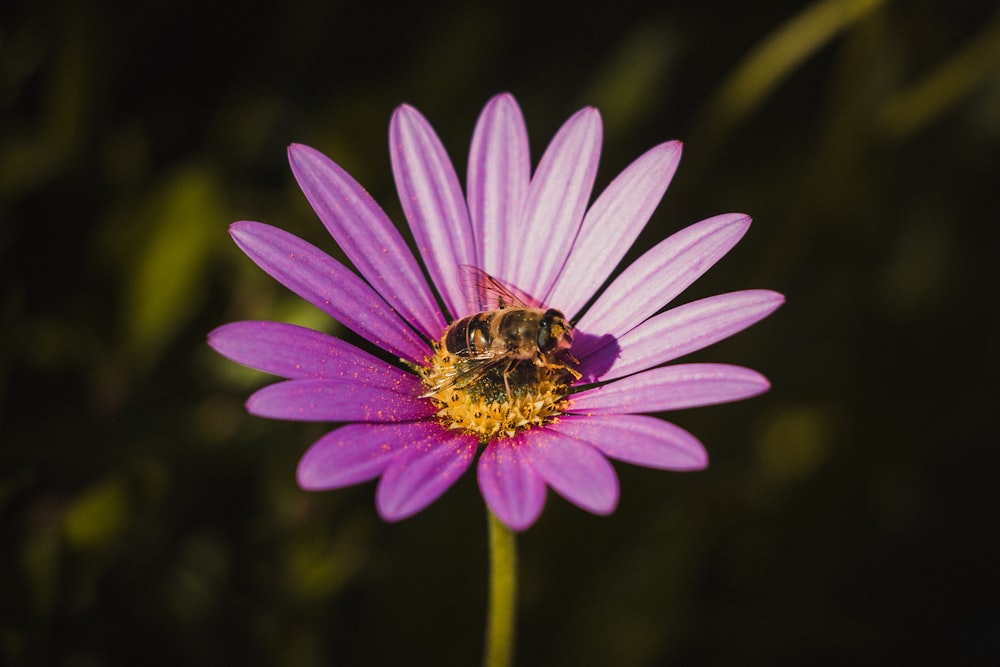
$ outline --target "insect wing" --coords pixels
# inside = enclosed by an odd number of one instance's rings
[[[469,298],[469,304],[473,313],[512,307],[539,308],[545,308],[539,300],[511,285],[505,283],[475,266],[461,264],[460,269],[463,279],[464,289]]]
[[[446,372],[431,386],[422,394],[421,398],[429,397],[449,388],[461,389],[480,380],[492,370],[504,363],[508,362],[507,358],[502,355],[490,354],[485,354],[478,356],[457,360],[453,368]]]

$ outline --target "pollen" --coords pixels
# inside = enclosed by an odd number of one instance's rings
[[[504,362],[479,370],[470,367],[470,360],[447,351],[441,343],[434,343],[434,354],[420,370],[424,384],[428,389],[426,395],[438,409],[437,417],[446,428],[457,429],[476,436],[483,442],[491,439],[512,437],[519,431],[542,426],[556,420],[568,407],[567,395],[569,382],[573,379],[572,371],[561,365],[538,365],[529,360],[516,362],[511,366]]]

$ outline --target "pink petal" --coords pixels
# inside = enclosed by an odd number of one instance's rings
[[[750,224],[750,217],[740,214],[727,214],[714,217],[694,224],[672,235],[644,254],[627,268],[601,295],[579,321],[577,328],[595,335],[621,336],[663,307],[705,272],[740,240]],[[585,356],[594,349],[584,342],[574,348],[574,354]]]
[[[375,478],[382,474],[388,464],[403,448],[403,444],[423,435],[426,426],[424,422],[405,422],[388,424],[363,423],[346,425],[327,434],[319,440],[307,451],[298,464],[297,477],[299,485],[305,490],[326,490],[358,484]]]
[[[577,506],[592,513],[605,515],[613,512],[618,502],[619,492],[618,478],[612,466],[605,457],[587,443],[554,430],[538,429],[529,432],[527,440],[529,445],[523,453],[531,467],[558,493]]]
[[[608,345],[581,359],[580,372],[590,380],[609,380],[648,369],[701,349],[737,333],[769,315],[785,301],[783,295],[767,290],[746,290],[706,298],[677,307],[651,318],[620,337],[614,345]],[[598,378],[587,375],[589,368],[602,369]]]
[[[470,148],[467,183],[469,211],[478,253],[477,265],[494,277],[505,278],[508,271],[504,247],[522,235],[521,215],[530,180],[530,155],[527,131],[521,111],[515,99],[507,93],[492,98],[482,112],[477,123]]]
[[[543,302],[563,268],[570,248],[578,233],[590,196],[600,155],[602,128],[599,112],[592,108],[585,108],[574,115],[560,128],[545,152],[531,181],[523,213],[523,225],[520,236],[506,235],[504,246],[505,259],[504,266],[513,268],[513,273],[505,277],[516,287]]]
[[[609,276],[647,223],[671,181],[679,163],[681,152],[681,142],[673,141],[655,147],[637,159],[609,184],[586,214],[579,235],[572,248],[564,270],[560,275],[547,301],[572,319]]]
[[[396,355],[415,362],[422,362],[430,353],[429,346],[417,336],[374,290],[354,273],[315,247],[293,235],[272,226],[254,222],[237,222],[230,226],[230,232],[239,247],[265,271],[289,289],[330,315],[350,329],[374,343]]]
[[[414,376],[409,376],[412,380],[400,379],[388,387],[371,384],[365,381],[291,380],[266,386],[252,394],[246,404],[247,410],[254,415],[268,418],[301,421],[347,422],[352,421],[379,422],[392,422],[419,419],[434,415],[436,411],[430,400],[418,398],[422,386]]]
[[[290,324],[264,321],[244,321],[231,323],[217,328],[209,334],[209,343],[216,351],[234,361],[259,370],[290,379],[337,379],[347,381],[354,380],[374,386],[392,387],[412,375],[373,356],[342,340],[314,330]]]
[[[304,194],[334,239],[361,274],[389,304],[419,331],[430,339],[438,338],[446,325],[433,295],[416,260],[397,229],[367,191],[344,170],[320,152],[307,146],[294,144],[287,149],[291,168]]]
[[[572,414],[628,414],[665,411],[710,405],[746,399],[766,391],[770,386],[766,378],[751,369],[723,364],[680,364],[650,370],[572,395],[570,409]]]
[[[467,310],[468,299],[458,275],[458,266],[473,265],[477,260],[472,229],[465,200],[451,161],[432,127],[418,111],[404,104],[394,112],[390,126],[390,151],[393,170],[402,206],[422,257],[432,280],[441,294],[446,306],[455,318]]]
[[[480,490],[489,508],[505,525],[516,531],[526,530],[536,521],[544,505],[546,493],[545,482],[523,458],[522,450],[526,447],[525,436],[523,432],[512,438],[491,441],[481,455],[477,467],[477,474]]]
[[[601,415],[579,416],[567,415],[547,427],[552,430],[589,443],[608,457],[629,463],[646,467],[678,471],[704,469],[708,463],[708,455],[700,441],[683,429],[669,422],[646,415]]]
[[[376,503],[380,516],[387,521],[397,521],[413,515],[429,505],[451,487],[470,465],[476,453],[478,442],[474,436],[454,431],[448,431],[435,421],[421,422],[423,432],[416,438],[404,442],[402,446],[404,451],[396,458],[392,460],[380,479],[376,494]]]

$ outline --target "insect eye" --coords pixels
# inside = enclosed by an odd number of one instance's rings
[[[548,353],[556,349],[563,327],[555,322],[556,318],[561,318],[561,314],[557,311],[550,309],[544,313],[539,325],[538,337],[537,342],[539,350],[543,353]]]
[[[543,353],[549,353],[555,348],[557,341],[550,333],[550,327],[543,322],[540,327],[539,330],[537,342],[539,350]]]

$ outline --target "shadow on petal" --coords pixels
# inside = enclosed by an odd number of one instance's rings
[[[580,364],[577,369],[583,376],[575,385],[588,384],[599,381],[613,366],[620,353],[621,349],[617,339],[614,335],[607,333],[599,336],[574,329],[574,348],[586,350],[586,354],[579,359]]]

